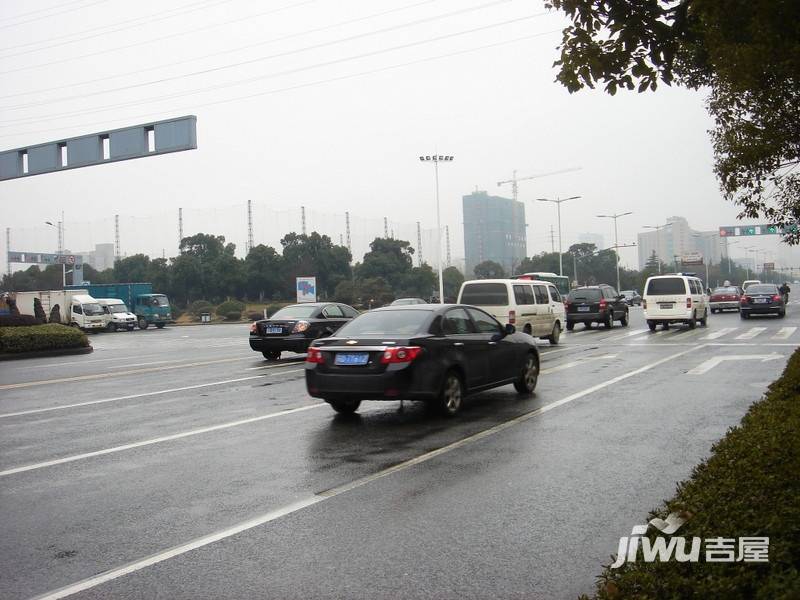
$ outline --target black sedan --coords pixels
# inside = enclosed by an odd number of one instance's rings
[[[775,314],[781,318],[785,317],[786,309],[783,297],[780,292],[777,286],[773,284],[750,284],[746,289],[740,300],[740,315],[742,319],[746,319],[755,314]]]
[[[262,353],[267,360],[278,360],[282,351],[305,352],[313,340],[332,335],[343,325],[360,314],[355,309],[345,304],[320,302],[290,305],[279,310],[268,319],[256,321],[251,325],[249,341],[251,349]]]
[[[535,340],[526,334],[515,332],[513,325],[503,326],[492,316],[477,308],[463,305],[429,305],[387,306],[361,315],[345,326],[333,337],[317,340],[309,347],[306,362],[306,381],[308,394],[326,400],[338,413],[354,413],[362,400],[415,400],[428,402],[447,416],[458,412],[466,395],[494,387],[513,384],[519,393],[531,393],[537,384],[540,362]]]

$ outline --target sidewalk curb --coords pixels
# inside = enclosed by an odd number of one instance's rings
[[[29,358],[54,357],[72,355],[89,354],[93,352],[93,346],[89,346],[87,347],[71,348],[47,350],[35,351],[16,353],[0,353],[0,361],[5,361]]]

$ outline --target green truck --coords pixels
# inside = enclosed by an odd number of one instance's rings
[[[158,328],[162,328],[168,323],[173,322],[169,301],[166,295],[153,293],[152,283],[132,283],[98,284],[84,283],[77,286],[66,286],[66,289],[76,289],[87,290],[88,294],[96,299],[118,299],[123,301],[130,312],[135,314],[140,329],[147,329],[148,326],[153,325]]]

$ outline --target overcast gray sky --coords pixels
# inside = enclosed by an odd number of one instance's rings
[[[452,256],[463,256],[461,197],[476,188],[509,197],[512,190],[496,186],[503,179],[576,167],[582,170],[520,183],[520,199],[526,201],[529,255],[548,249],[556,207],[532,201],[538,197],[583,196],[563,206],[564,249],[582,232],[598,232],[613,244],[613,223],[594,217],[600,213],[635,211],[620,221],[620,242],[631,243],[643,226],[659,224],[672,215],[685,216],[694,229],[709,230],[735,222],[736,208],[722,199],[713,172],[704,93],[664,87],[651,94],[620,93],[615,97],[591,90],[571,95],[554,81],[563,16],[545,11],[542,2],[519,0],[186,0],[173,2],[105,0],[53,0],[23,3],[0,0],[0,150],[187,114],[197,115],[198,150],[0,182],[1,226],[12,228],[12,250],[53,251],[56,231],[42,224],[65,210],[66,247],[74,251],[91,250],[95,243],[114,242],[114,214],[120,214],[122,252],[177,255],[177,209],[184,207],[184,235],[200,231],[225,235],[244,254],[247,199],[254,201],[255,242],[277,246],[283,233],[300,229],[300,205],[306,206],[309,227],[338,238],[344,234],[344,212],[352,216],[354,252],[358,260],[373,236],[382,235],[384,216],[395,235],[416,243],[415,221],[424,228],[423,255],[433,247],[435,218],[433,167],[419,163],[420,153],[454,154],[455,162],[441,166],[442,223],[450,227]],[[775,251],[777,238],[760,238],[753,244]],[[621,250],[625,263],[636,265],[636,248]]]

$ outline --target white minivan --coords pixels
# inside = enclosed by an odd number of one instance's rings
[[[133,331],[136,325],[137,319],[136,315],[130,312],[127,307],[121,299],[106,298],[96,299],[103,312],[103,317],[106,329],[109,331],[116,331],[122,329]]]
[[[468,280],[462,284],[458,298],[458,303],[476,306],[489,313],[501,322],[514,325],[517,330],[533,336],[548,340],[553,344],[557,344],[566,319],[563,300],[554,284],[545,281],[501,279]]]
[[[646,282],[642,305],[645,318],[650,330],[654,331],[660,322],[664,329],[668,329],[670,323],[687,323],[690,329],[695,329],[697,322],[706,327],[708,315],[708,298],[705,293],[701,279],[694,276],[677,274],[648,277]]]

